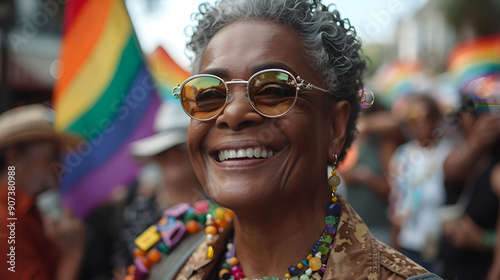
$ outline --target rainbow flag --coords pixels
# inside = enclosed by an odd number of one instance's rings
[[[157,95],[153,79],[149,72],[125,6],[122,0],[71,0],[65,7],[64,32],[60,57],[62,62],[62,71],[61,78],[57,80],[53,97],[54,107],[57,114],[55,126],[58,131],[80,134],[84,140],[81,145],[73,149],[67,148],[61,168],[61,186],[64,204],[72,208],[77,216],[84,217],[108,198],[112,191],[118,186],[130,183],[138,176],[139,166],[129,155],[129,143],[152,134],[154,117],[161,101]]]
[[[172,90],[176,85],[181,83],[187,79],[191,75],[178,65],[169,55],[163,47],[158,46],[151,54],[147,56],[148,63],[150,67],[152,75],[157,83],[157,87],[159,91],[160,95],[162,99],[168,101],[172,101],[178,103],[179,101],[174,98],[172,94]]]
[[[500,72],[500,33],[492,36],[477,38],[472,41],[463,42],[456,46],[450,53],[448,63],[448,71],[454,79],[454,82],[459,89],[466,87],[469,83],[478,78]]]
[[[415,88],[421,78],[422,68],[421,64],[417,62],[399,61],[394,61],[381,67],[377,72],[374,78],[376,89],[380,94],[380,99],[389,109],[393,103],[399,98],[408,94]]]

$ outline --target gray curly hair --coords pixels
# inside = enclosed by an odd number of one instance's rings
[[[333,99],[348,101],[351,105],[349,121],[347,127],[346,141],[338,160],[344,159],[346,150],[353,141],[356,131],[355,125],[360,109],[356,95],[359,89],[363,88],[362,77],[366,68],[366,62],[361,53],[361,42],[357,37],[355,29],[350,23],[348,19],[342,19],[339,12],[334,5],[325,6],[318,0],[220,0],[213,6],[208,3],[204,3],[199,6],[199,13],[193,17],[199,24],[192,29],[193,34],[191,40],[187,45],[187,49],[193,52],[192,65],[194,73],[199,73],[202,56],[205,49],[211,39],[219,30],[233,22],[258,18],[269,20],[282,24],[291,28],[303,38],[303,42],[310,65],[320,73]]]

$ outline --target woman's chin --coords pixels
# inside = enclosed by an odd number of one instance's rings
[[[264,205],[269,203],[269,197],[275,197],[269,193],[270,189],[259,189],[256,185],[248,186],[236,183],[226,185],[220,184],[214,187],[209,187],[209,192],[210,196],[214,202],[221,206],[235,211],[242,210],[246,210],[259,209]]]

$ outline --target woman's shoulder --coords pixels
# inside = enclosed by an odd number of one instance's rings
[[[342,213],[335,239],[335,243],[330,256],[331,262],[328,264],[324,279],[410,279],[414,280],[419,279],[423,279],[432,280],[441,278],[431,273],[401,253],[380,241],[373,236],[366,225],[356,212],[344,198],[340,196],[339,200],[342,207]]]
[[[377,240],[377,244],[380,249],[380,279],[408,279],[415,280],[419,279],[432,280],[443,280],[435,274],[431,273],[424,268],[419,265],[412,260],[393,248]]]

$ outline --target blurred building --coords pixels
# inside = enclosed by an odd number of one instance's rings
[[[0,18],[1,64],[0,71],[0,113],[15,106],[40,102],[49,103],[51,99],[54,79],[58,74],[58,65],[57,60],[62,30],[63,8],[64,0],[50,0],[46,1],[28,0],[1,0],[0,5]]]
[[[454,30],[448,22],[446,18],[446,7],[444,1],[440,0],[428,1],[419,11],[415,12],[413,16],[400,21],[395,36],[395,44],[397,51],[393,54],[398,56],[393,58],[402,61],[408,61],[412,62],[419,61],[423,66],[424,71],[429,75],[434,75],[446,71],[446,61],[449,52],[457,42],[457,36]]]

